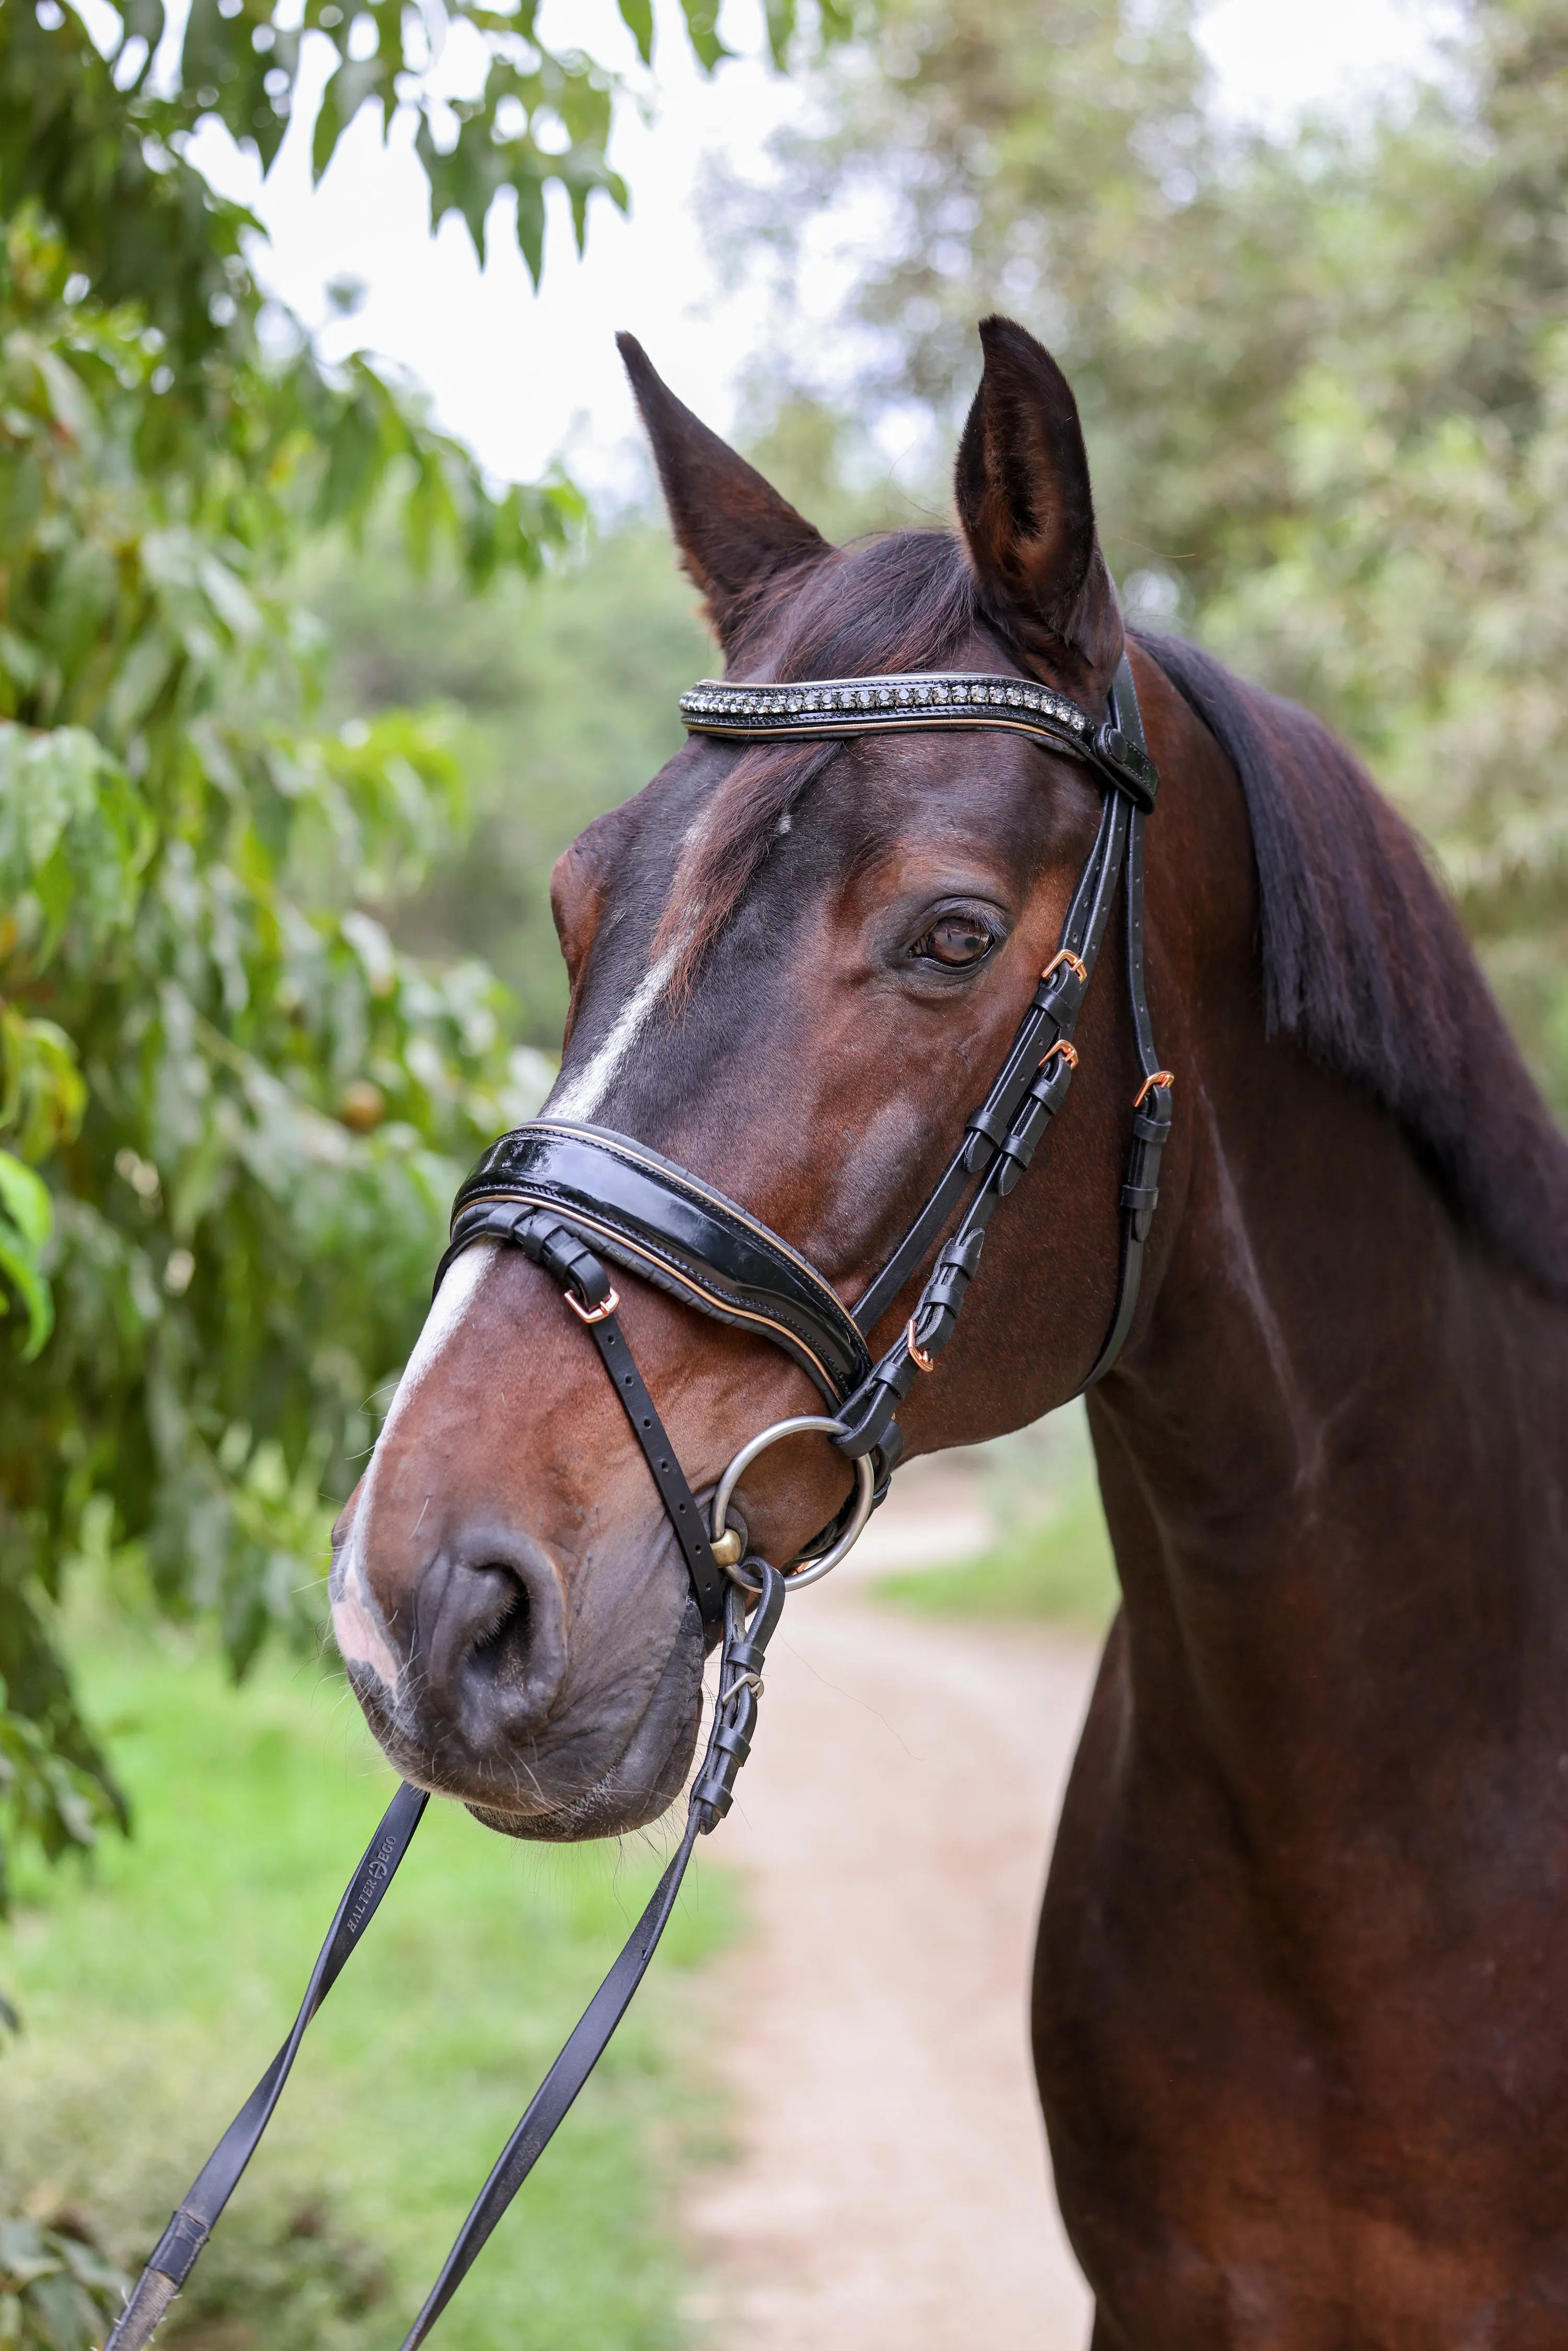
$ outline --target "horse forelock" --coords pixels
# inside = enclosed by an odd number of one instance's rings
[[[1530,1077],[1450,903],[1416,836],[1345,747],[1306,710],[1238,681],[1216,660],[1183,639],[1140,632],[1137,639],[1233,761],[1244,790],[1258,869],[1260,953],[1267,1025],[1396,1115],[1459,1217],[1516,1270],[1553,1296],[1568,1297],[1568,1144]]]

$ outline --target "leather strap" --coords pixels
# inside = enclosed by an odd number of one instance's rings
[[[472,2209],[402,2348],[407,2351],[423,2343],[570,2108],[619,2024],[653,1956],[673,1908],[698,1835],[710,1833],[730,1809],[736,1778],[751,1749],[767,1647],[779,1621],[786,1591],[782,1577],[768,1562],[754,1557],[743,1562],[760,1596],[748,1624],[746,1592],[732,1584],[727,1592],[718,1692],[704,1761],[690,1794],[683,1840],[618,1958],[538,2089]],[[269,2121],[306,2029],[365,1929],[407,1848],[429,1800],[425,1792],[404,1782],[395,1795],[342,1898],[290,2035],[209,2159],[149,2261],[108,2340],[104,2351],[143,2351],[192,2270]]]
[[[429,1800],[425,1792],[404,1782],[393,1797],[344,1894],[317,1960],[290,2033],[202,2169],[150,2258],[109,2337],[104,2351],[141,2351],[191,2272],[267,2128],[308,2027],[350,1959],[409,1847]]]
[[[1136,1053],[1143,1081],[1134,1106],[1132,1144],[1119,1202],[1122,1209],[1115,1300],[1106,1339],[1079,1393],[1096,1384],[1113,1364],[1130,1333],[1139,1297],[1145,1246],[1158,1199],[1158,1177],[1164,1147],[1172,1125],[1174,1077],[1159,1066],[1147,1003],[1145,967],[1144,883],[1145,862],[1144,815],[1135,811],[1129,828],[1125,899],[1127,984]],[[1144,743],[1142,721],[1129,674],[1124,721],[1127,732]]]
[[[831,1288],[807,1260],[743,1207],[643,1143],[600,1127],[545,1118],[530,1122],[502,1138],[486,1153],[457,1195],[451,1246],[442,1266],[482,1229],[477,1218],[495,1202],[548,1207],[579,1232],[590,1249],[713,1317],[766,1337],[802,1365],[830,1405],[856,1385],[871,1367],[862,1335]]]
[[[550,1208],[532,1207],[510,1198],[480,1199],[458,1219],[434,1280],[436,1290],[456,1255],[483,1238],[516,1246],[556,1280],[593,1340],[644,1458],[683,1555],[706,1627],[721,1622],[727,1583],[713,1556],[707,1527],[615,1314],[618,1296],[599,1257],[584,1244],[576,1229]]]
[[[986,1102],[967,1121],[964,1140],[904,1239],[852,1310],[855,1322],[868,1339],[924,1259],[976,1173],[988,1165],[1009,1128],[1022,1094],[1037,1071],[1042,1052],[1060,1039],[1069,1040],[1081,1008],[1110,904],[1102,885],[1125,814],[1113,796],[1104,797],[1096,839],[1063,923],[1057,954],[1047,966]]]
[[[904,1265],[919,1261],[909,1242],[945,1221],[947,1210],[977,1172],[979,1179],[968,1209],[938,1259],[904,1332],[839,1414],[847,1434],[836,1442],[849,1458],[876,1447],[895,1460],[903,1447],[894,1415],[919,1374],[928,1372],[950,1339],[978,1264],[986,1230],[999,1201],[1015,1188],[1067,1094],[1076,1061],[1071,1034],[1103,941],[1122,868],[1130,823],[1143,821],[1120,795],[1106,793],[1097,838],[1064,922],[1057,954],[1048,965],[991,1093],[967,1123],[965,1150],[943,1179],[906,1242],[856,1309],[857,1319],[884,1311],[902,1285]]]
[[[641,1447],[686,1564],[692,1588],[706,1625],[714,1626],[721,1620],[729,1586],[713,1556],[707,1527],[614,1313],[611,1313],[589,1324],[590,1332]]]

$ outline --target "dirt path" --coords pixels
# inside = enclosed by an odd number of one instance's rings
[[[1089,2302],[1056,2219],[1026,2046],[1027,1970],[1050,1837],[1092,1673],[1092,1650],[1076,1639],[926,1622],[866,1599],[869,1569],[946,1549],[935,1520],[961,1504],[925,1483],[897,1520],[875,1527],[876,1555],[792,1603],[770,1655],[759,1740],[713,1863],[744,1872],[752,1933],[724,1963],[722,2071],[732,2096],[737,2160],[701,2179],[687,2213],[708,2265],[710,2315],[761,2351],[1082,2351]]]

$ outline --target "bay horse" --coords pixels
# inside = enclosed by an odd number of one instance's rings
[[[635,344],[622,342],[684,565],[700,589],[732,679],[779,682],[967,669],[1040,682],[1099,713],[1125,652],[1163,787],[1148,828],[1146,988],[1176,1100],[1134,1326],[1088,1410],[1122,1588],[1057,1835],[1037,1948],[1032,2042],[1061,2206],[1096,2302],[1093,2351],[1312,2351],[1568,2345],[1568,1147],[1541,1102],[1416,841],[1325,727],[1174,637],[1126,634],[1096,531],[1084,440],[1066,379],[1021,327],[994,319],[956,464],[957,531],[899,531],[836,549],[667,391]],[[643,792],[586,830],[556,867],[551,899],[572,989],[560,1076],[545,1115],[615,1128],[717,1186],[855,1298],[926,1195],[1028,1005],[1094,834],[1099,796],[1082,766],[1017,734],[945,731],[800,744],[690,739]],[[603,1836],[658,1819],[683,1786],[700,1716],[705,1631],[660,1493],[558,1283],[517,1250],[480,1244],[452,1265],[334,1543],[333,1617],[353,1687],[396,1769],[517,1837]],[[1032,1421],[1077,1392],[1100,1350],[1116,1287],[1117,1199],[1138,1068],[1121,988],[1086,997],[1074,1086],[1030,1184],[999,1206],[965,1322],[901,1415],[908,1454],[978,1441]],[[708,1483],[758,1425],[821,1407],[803,1373],[773,1347],[626,1280],[623,1325],[694,1488]],[[765,1455],[739,1489],[749,1541],[783,1561],[844,1503],[845,1461],[817,1437]],[[895,1332],[925,1267],[883,1318]]]

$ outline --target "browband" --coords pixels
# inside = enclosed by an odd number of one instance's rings
[[[838,1406],[871,1371],[871,1358],[860,1331],[831,1289],[807,1261],[738,1205],[646,1145],[593,1125],[544,1118],[507,1134],[484,1155],[456,1196],[451,1242],[436,1281],[454,1255],[489,1230],[498,1238],[507,1203],[551,1210],[595,1250],[686,1303],[773,1341],[806,1371],[830,1405]]]
[[[1157,792],[1158,770],[1143,747],[1111,719],[1098,723],[1065,696],[1022,677],[980,673],[929,672],[788,684],[741,684],[702,680],[680,698],[681,717],[688,732],[740,739],[817,738],[941,726],[1002,729],[1027,734],[1092,765],[1142,811],[1152,811]]]

